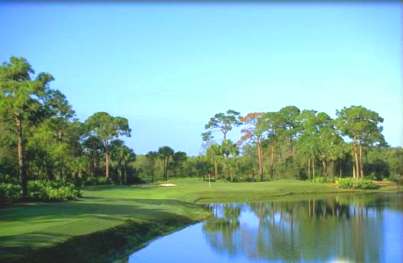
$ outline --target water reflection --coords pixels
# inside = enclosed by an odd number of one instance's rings
[[[211,207],[214,217],[203,224],[203,232],[210,246],[218,253],[226,253],[231,255],[242,254],[251,259],[284,260],[292,262],[305,261],[315,261],[344,260],[358,262],[366,262],[383,261],[384,239],[385,232],[383,223],[385,214],[385,204],[393,206],[389,208],[401,209],[400,202],[395,202],[395,207],[384,197],[365,196],[360,198],[344,197],[339,196],[323,200],[311,200],[296,202],[267,202],[248,204],[215,205]],[[395,225],[397,231],[401,230],[401,226]],[[402,224],[399,220],[396,224]]]
[[[288,202],[266,202],[247,204],[217,204],[210,207],[213,215],[210,219],[202,223],[194,225],[155,241],[145,248],[132,254],[129,258],[129,262],[274,262],[403,262],[403,253],[401,248],[403,241],[403,195],[395,194],[391,195],[335,196],[331,198]]]

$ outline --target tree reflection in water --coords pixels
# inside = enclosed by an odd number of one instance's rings
[[[345,196],[337,196],[323,200],[312,200],[293,202],[266,202],[247,204],[224,204],[211,206],[214,216],[203,224],[203,232],[209,244],[216,252],[231,255],[242,254],[251,259],[299,261],[316,261],[345,260],[357,262],[382,261],[380,252],[383,248],[383,217],[384,205],[388,198],[376,196],[363,196],[359,197]],[[401,210],[401,206],[394,205],[394,209]],[[257,224],[251,223],[251,216]],[[394,202],[398,205],[402,202]]]

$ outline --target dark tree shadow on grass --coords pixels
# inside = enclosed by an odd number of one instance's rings
[[[124,251],[133,250],[153,238],[180,227],[194,222],[190,216],[179,215],[168,210],[199,208],[200,206],[176,200],[120,199],[109,204],[85,202],[49,203],[38,206],[29,205],[25,207],[13,208],[7,213],[1,213],[0,221],[18,221],[29,224],[40,224],[56,222],[56,224],[42,230],[21,234],[0,236],[0,262],[53,262],[56,257],[58,262],[107,262],[114,258],[124,255]],[[85,232],[85,228],[97,227],[90,224],[105,223],[113,225],[114,220],[118,226],[111,229],[103,230],[82,236],[75,236],[75,228],[79,227]],[[66,224],[57,225],[58,221],[66,221]]]

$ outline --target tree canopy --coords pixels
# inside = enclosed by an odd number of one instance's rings
[[[134,150],[125,144],[124,137],[130,137],[132,132],[128,119],[101,111],[91,115],[83,122],[77,119],[72,105],[61,91],[52,87],[53,76],[48,73],[36,73],[25,58],[12,57],[0,66],[0,187],[5,184],[19,185],[23,198],[31,197],[29,187],[37,187],[38,182],[52,182],[54,187],[70,183],[78,186],[109,183],[126,184],[167,180],[174,176],[198,176],[215,180],[240,181],[272,180],[276,178],[294,178],[305,179],[345,177],[382,179],[386,177],[393,179],[403,174],[403,149],[399,147],[390,147],[386,142],[382,133],[383,118],[376,112],[359,105],[338,109],[334,119],[327,113],[309,109],[303,109],[290,105],[275,111],[241,113],[232,109],[212,115],[208,120],[201,135],[204,150],[197,156],[188,156],[184,151],[177,151],[166,145],[145,154],[135,154]]]

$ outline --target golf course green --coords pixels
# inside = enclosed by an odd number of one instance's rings
[[[120,258],[134,249],[143,246],[149,241],[157,237],[207,218],[211,214],[205,204],[217,202],[227,202],[238,201],[249,202],[265,200],[280,200],[349,192],[353,191],[339,189],[333,184],[323,184],[306,181],[290,180],[279,180],[268,182],[242,183],[215,182],[210,184],[200,179],[174,179],[170,181],[174,186],[162,186],[158,184],[137,186],[99,186],[89,187],[83,190],[83,197],[76,201],[47,203],[21,203],[0,209],[0,262],[23,262],[28,259],[32,262],[48,261],[55,257],[60,262],[85,262],[90,260],[94,262],[102,262]],[[400,191],[399,187],[392,183],[384,183],[380,189],[369,191],[354,191],[355,193],[388,192],[395,192]]]

